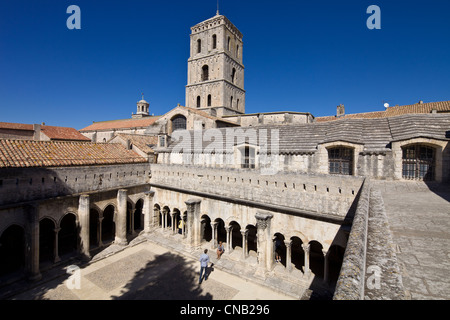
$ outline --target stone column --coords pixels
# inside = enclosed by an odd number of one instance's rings
[[[328,282],[328,270],[329,268],[328,253],[327,251],[323,249],[322,252],[324,256],[324,276],[323,280],[325,284],[326,283]]]
[[[255,216],[257,221],[257,241],[258,259],[259,265],[267,271],[272,270],[274,258],[273,253],[273,243],[271,240],[271,220],[273,217],[271,213],[257,212]]]
[[[126,227],[127,209],[127,189],[119,189],[117,196],[117,210],[115,222],[116,225],[115,238],[114,242],[119,245],[127,245],[127,231]]]
[[[213,222],[211,223],[212,229],[212,242],[211,240],[212,247],[210,248],[214,249],[217,248],[218,244],[217,236],[217,232],[218,222]]]
[[[26,236],[26,256],[25,254],[26,260],[27,272],[29,280],[34,281],[40,280],[42,276],[39,269],[39,212],[38,208],[36,204],[32,205],[27,205],[25,208],[25,214],[28,222]]]
[[[187,237],[186,229],[187,219],[187,214],[183,213],[182,216],[183,224],[182,233],[183,239]]]
[[[62,229],[60,228],[55,228],[54,231],[55,235],[54,244],[54,263],[61,261],[60,257],[59,256],[59,231]]]
[[[227,250],[225,250],[229,253],[231,253],[232,247],[232,237],[231,235],[233,227],[232,226],[228,226],[224,228],[226,229],[226,234]]]
[[[144,232],[149,234],[151,230],[154,225],[154,219],[152,219],[151,214],[153,210],[153,205],[154,207],[153,201],[155,193],[155,191],[152,190],[145,192],[144,201],[143,211],[144,219]]]
[[[304,251],[304,274],[307,276],[311,275],[310,274],[309,263],[310,249],[310,245],[309,243],[307,244],[302,244],[302,247]]]
[[[79,217],[80,229],[80,252],[84,260],[88,260],[90,257],[89,247],[90,245],[90,221],[89,217],[90,209],[90,200],[89,195],[80,195],[79,200],[78,213]]]
[[[187,206],[187,213],[186,230],[187,234],[188,242],[191,246],[199,246],[201,242],[200,227],[200,209],[201,199],[190,199],[185,202]]]
[[[172,234],[174,234],[174,236],[177,232],[178,227],[176,221],[176,216],[174,212],[172,214]]]
[[[286,268],[290,273],[292,270],[292,266],[291,247],[292,241],[290,240],[286,240],[284,241],[286,248]]]
[[[98,247],[103,247],[102,236],[102,222],[104,218],[105,217],[99,217],[98,222]]]
[[[245,260],[247,258],[248,254],[248,249],[247,238],[249,230],[247,229],[246,228],[243,232],[241,229],[242,241],[242,248],[243,252],[242,253],[242,259]]]

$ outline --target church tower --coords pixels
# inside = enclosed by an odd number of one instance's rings
[[[216,116],[239,114],[245,113],[245,101],[242,33],[225,17],[217,12],[217,15],[196,25],[191,27],[190,44],[190,56],[188,60],[188,76],[186,90],[186,106],[202,110]]]

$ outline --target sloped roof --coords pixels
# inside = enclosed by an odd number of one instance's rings
[[[154,153],[154,151],[151,146],[157,145],[157,141],[158,137],[156,136],[142,135],[136,134],[132,134],[118,133],[115,137],[111,139],[111,140],[115,138],[117,136],[121,138],[125,141],[130,140],[130,142],[140,150],[145,153],[149,154],[150,153]]]
[[[254,143],[260,147],[260,153],[265,151],[270,152],[274,150],[276,140],[272,140],[272,133],[278,130],[278,152],[283,153],[301,153],[316,152],[318,144],[341,141],[363,145],[365,151],[386,151],[390,142],[409,139],[417,137],[425,137],[443,140],[449,140],[450,122],[450,114],[416,114],[374,119],[345,119],[335,122],[319,122],[303,124],[283,125],[266,125],[244,128],[224,128],[218,129],[222,136],[217,139],[202,139],[202,150],[194,150],[194,146],[201,146],[194,138],[202,136],[186,130],[182,135],[190,135],[187,139],[182,138],[178,141],[173,142],[165,151],[179,150],[183,152],[190,150],[200,152],[216,147],[216,152],[233,153],[232,147],[243,142]],[[257,141],[253,141],[249,137],[255,137]],[[231,138],[235,139],[231,142],[226,140]]]
[[[148,162],[145,158],[126,148],[120,144],[112,144],[83,142],[19,140],[0,139],[0,168],[25,167],[61,167],[70,166],[93,165],[123,164],[128,163],[139,163]]]
[[[350,114],[346,114],[340,117],[333,116],[315,117],[316,122],[322,122],[338,120],[347,119],[368,119],[383,118],[397,116],[407,114],[416,114],[431,113],[433,109],[439,112],[450,112],[450,101],[439,101],[441,102],[419,103],[410,105],[396,106],[389,107],[382,111],[378,111],[362,113]]]
[[[76,130],[76,129],[68,127],[51,126],[45,125],[41,125],[41,132],[43,133],[52,140],[73,140],[86,141],[90,141],[90,139],[86,137]],[[0,128],[3,129],[13,130],[30,131],[34,131],[34,127],[33,124],[11,123],[4,122],[0,122]]]
[[[161,117],[159,116],[149,116],[151,117],[146,117],[138,119],[127,119],[115,120],[96,122],[78,131],[81,131],[79,132],[93,131],[108,130],[119,129],[136,128],[140,128],[147,127],[151,125]]]

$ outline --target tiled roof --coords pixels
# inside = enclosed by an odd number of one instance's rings
[[[131,119],[113,120],[109,121],[95,122],[89,126],[78,131],[82,132],[90,131],[107,130],[117,129],[138,128],[147,127],[151,125],[161,117],[158,116],[153,116],[149,117],[146,117],[138,119]]]
[[[41,126],[41,132],[42,132],[52,140],[72,140],[89,141],[91,140],[80,133],[80,132],[73,128],[66,127],[48,126],[45,125]]]
[[[125,141],[130,140],[130,142],[140,150],[148,154],[150,153],[154,153],[154,151],[151,146],[157,145],[157,141],[158,137],[156,136],[143,135],[135,134],[129,134],[119,133],[115,135],[118,136],[124,140]],[[114,139],[113,137],[111,140]]]
[[[51,126],[45,125],[41,125],[41,132],[43,133],[52,140],[73,140],[86,141],[90,141],[90,139],[86,137],[76,130],[76,129],[68,127]],[[34,131],[34,127],[33,124],[11,123],[4,122],[0,122],[0,128],[2,129],[15,130]]]
[[[50,141],[16,140],[0,139],[0,168],[23,167],[55,167],[70,166],[93,165],[123,164],[128,163],[142,163],[148,161],[143,157],[139,156],[135,152],[128,150],[120,144],[107,144],[103,143],[99,144],[86,142]]]
[[[450,101],[440,101],[442,102],[419,103],[411,105],[395,106],[389,107],[382,111],[369,112],[365,113],[350,114],[346,114],[341,117],[331,116],[317,117],[315,118],[316,122],[322,122],[338,120],[345,119],[370,119],[390,117],[395,116],[407,114],[415,114],[430,113],[435,109],[438,113],[443,112],[450,112]]]

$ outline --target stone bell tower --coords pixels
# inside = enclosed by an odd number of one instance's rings
[[[188,60],[188,76],[186,88],[186,106],[202,110],[216,116],[239,114],[245,113],[244,67],[243,62],[243,45],[241,32],[224,16],[217,12],[215,16],[191,27],[190,44],[190,56]]]

